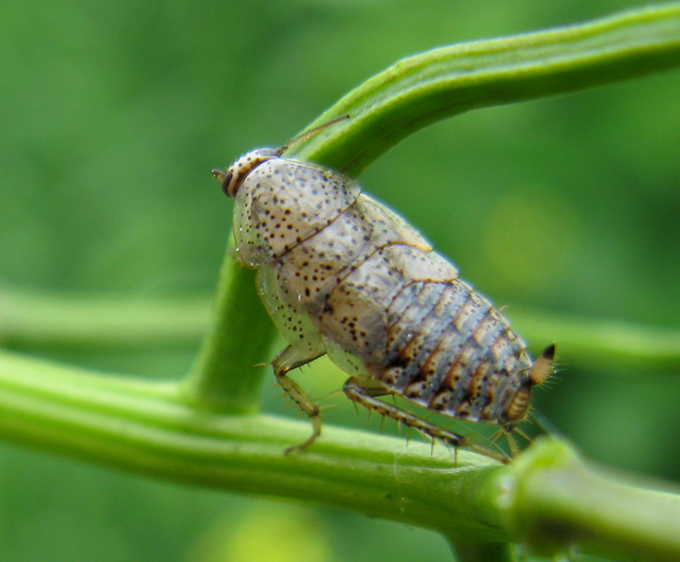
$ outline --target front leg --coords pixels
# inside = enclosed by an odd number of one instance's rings
[[[381,415],[390,417],[429,436],[434,439],[438,439],[456,448],[461,447],[477,452],[507,465],[509,459],[500,454],[470,442],[467,438],[431,423],[424,419],[390,404],[377,399],[377,396],[383,396],[392,393],[388,391],[370,386],[358,379],[352,377],[345,383],[343,390],[349,399],[364,406],[371,411],[374,411]]]
[[[302,443],[285,448],[284,454],[288,454],[302,450],[311,445],[321,433],[321,423],[320,410],[317,404],[299,387],[297,383],[287,376],[288,372],[312,361],[325,354],[325,351],[319,354],[307,355],[301,350],[289,345],[278,354],[273,361],[274,374],[278,383],[290,398],[295,402],[299,409],[311,419],[313,432],[310,437]]]

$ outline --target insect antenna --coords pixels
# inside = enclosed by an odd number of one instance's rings
[[[330,126],[336,123],[350,118],[349,113],[335,118],[303,132],[289,140],[275,151],[280,155],[293,146],[310,138]]]

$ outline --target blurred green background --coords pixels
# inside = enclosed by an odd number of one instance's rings
[[[126,1],[2,2],[0,22],[0,287],[119,293],[139,302],[164,295],[210,293],[215,284],[229,230],[231,206],[209,173],[255,146],[281,144],[352,88],[402,57],[446,44],[574,23],[642,4],[623,0],[526,1],[302,0],[287,2]],[[574,95],[475,112],[426,129],[391,151],[360,178],[364,189],[402,213],[460,268],[462,276],[499,305],[523,304],[590,318],[610,318],[663,327],[680,326],[680,72],[672,72]],[[7,561],[281,561],[448,560],[448,545],[433,533],[345,513],[168,484],[2,443],[0,447],[0,559]],[[596,366],[561,357],[557,382],[535,396],[538,409],[592,459],[651,475],[680,481],[680,379],[677,372]],[[24,349],[31,353],[96,368],[161,377],[182,375],[191,364],[197,345],[160,351]],[[340,388],[343,376],[321,360],[297,378],[319,396]],[[343,397],[334,397],[339,406],[327,413],[328,423],[379,428],[377,419],[368,424]],[[269,391],[264,408],[279,413],[284,402]],[[534,350],[553,341],[547,333]]]

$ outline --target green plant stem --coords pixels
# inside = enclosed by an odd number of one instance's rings
[[[209,328],[211,303],[209,298],[178,296],[146,303],[107,295],[84,297],[74,294],[13,291],[0,291],[0,339],[7,347],[36,348],[47,346],[114,348],[142,348],[188,346],[196,345]],[[529,341],[543,341],[548,333],[558,345],[559,355],[569,358],[570,363],[601,367],[621,375],[639,373],[639,367],[676,372],[680,364],[680,330],[641,325],[619,320],[605,320],[548,311],[513,304],[507,311],[514,327]],[[225,263],[225,268],[243,276],[240,283],[244,292],[251,291],[253,272],[237,266],[233,261]],[[249,301],[255,308],[245,316],[255,318],[270,329],[273,325],[256,297]],[[236,357],[244,360],[244,366],[253,365],[267,359],[246,359],[245,354],[233,353]],[[261,341],[253,338],[251,329],[240,332],[251,342]],[[225,299],[222,304],[228,308],[231,300]],[[225,359],[232,357],[231,351],[226,350]],[[215,328],[215,339],[220,332]],[[263,313],[257,318],[256,311]]]
[[[142,300],[126,295],[72,293],[51,291],[1,288],[0,293],[0,345],[14,348],[39,348],[48,347],[71,348],[83,347],[98,348],[139,348],[195,346],[207,330],[210,320],[210,300],[204,295],[197,296],[179,295],[151,300]]]
[[[453,453],[442,446],[431,455],[428,445],[327,426],[314,447],[298,455],[284,456],[282,448],[307,436],[310,424],[261,415],[237,416],[199,410],[184,403],[179,386],[173,383],[144,382],[57,366],[5,351],[0,354],[0,434],[3,438],[142,474],[232,491],[289,497],[441,531],[470,561],[508,550],[499,544],[521,540],[541,552],[553,552],[582,543],[587,551],[630,559],[663,561],[680,560],[680,496],[628,485],[617,476],[603,477],[583,463],[566,444],[550,440],[539,442],[507,467],[461,449],[457,466]]]
[[[507,543],[478,543],[462,542],[456,537],[448,540],[458,562],[514,562],[515,558],[513,554],[513,550],[511,545]]]
[[[192,370],[181,386],[184,397],[201,408],[216,409],[226,413],[254,413],[260,402],[262,379],[271,368],[265,368],[272,358],[271,347],[276,335],[276,330],[255,291],[255,272],[242,266],[230,256],[231,245],[224,260],[218,286],[213,325],[204,340],[200,352]]]
[[[459,454],[460,470],[453,470],[453,454],[441,446],[431,458],[429,445],[405,445],[406,441],[326,426],[318,443],[303,454],[284,456],[284,447],[308,437],[310,423],[260,415],[233,415],[199,410],[185,403],[179,386],[173,383],[146,383],[53,365],[7,352],[0,352],[0,434],[6,439],[29,444],[131,471],[197,485],[203,485],[241,492],[276,495],[320,503],[454,533],[459,531],[482,540],[505,535],[488,521],[468,517],[465,506],[476,501],[479,480],[498,468],[491,460],[461,450]]]
[[[680,3],[634,10],[584,24],[497,39],[458,44],[433,50],[399,61],[345,96],[310,126],[347,113],[351,118],[291,149],[287,154],[301,159],[314,161],[356,177],[379,157],[396,144],[420,129],[437,121],[475,109],[562,94],[654,73],[680,64]]]
[[[551,554],[560,543],[565,547],[578,544],[582,551],[632,562],[641,560],[670,562],[680,560],[680,494],[646,489],[641,483],[635,484],[633,479],[589,467],[567,448],[539,447],[531,456],[521,457],[506,472],[519,476],[515,482],[511,477],[504,483],[505,474],[499,479],[500,486],[510,491],[508,498],[514,505],[507,523],[528,544],[538,551]]]
[[[607,320],[547,311],[533,308],[513,305],[507,312],[514,325],[528,341],[543,341],[548,333],[558,345],[558,354],[594,369],[600,368],[608,372],[621,374],[647,372],[651,369],[676,374],[680,363],[680,330],[676,329],[647,326],[619,320]]]

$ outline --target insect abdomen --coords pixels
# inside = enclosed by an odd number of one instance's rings
[[[388,331],[389,347],[386,358],[384,371],[376,376],[384,385],[413,402],[446,415],[472,421],[484,421],[505,424],[522,418],[527,407],[514,399],[528,379],[532,363],[525,351],[523,342],[509,327],[507,321],[482,297],[459,279],[446,283],[415,283],[406,287],[390,307]]]

